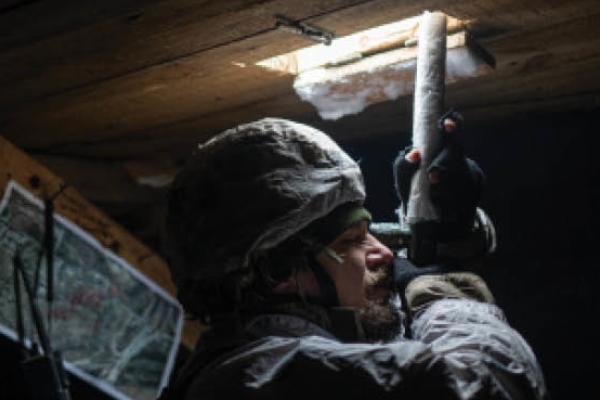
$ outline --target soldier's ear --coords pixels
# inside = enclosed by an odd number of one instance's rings
[[[284,295],[297,294],[301,297],[315,299],[320,298],[320,292],[318,284],[312,271],[306,268],[300,270],[284,280],[276,284],[273,290],[273,294]]]
[[[273,293],[278,294],[293,294],[298,293],[298,284],[294,276],[291,276],[284,281],[278,283],[273,289]]]

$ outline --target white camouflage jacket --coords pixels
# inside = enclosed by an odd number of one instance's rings
[[[163,395],[165,399],[302,399],[307,400],[322,399],[546,399],[546,389],[541,370],[532,351],[521,335],[509,326],[502,311],[495,305],[462,298],[445,298],[434,302],[415,316],[409,328],[409,339],[403,334],[386,343],[352,343],[342,342],[320,326],[297,315],[267,314],[256,316],[237,333],[227,329],[201,340],[197,349],[172,385]]]

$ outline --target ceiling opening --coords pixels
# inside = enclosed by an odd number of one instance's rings
[[[413,92],[416,67],[418,32],[421,15],[376,27],[333,40],[330,45],[320,44],[266,59],[257,63],[258,66],[281,73],[295,75],[294,90],[301,99],[312,104],[323,119],[335,120],[344,116],[360,112],[369,105],[383,101],[393,100]],[[458,81],[480,76],[489,73],[493,68],[495,62],[492,56],[477,44],[466,30],[467,22],[447,15],[446,58],[446,83],[451,84]]]
[[[256,65],[270,70],[297,75],[309,70],[322,67],[329,68],[350,64],[366,58],[370,56],[388,51],[414,47],[416,42],[420,16],[416,16],[368,29],[333,40],[330,45],[322,44],[314,45],[259,61]],[[464,29],[466,25],[464,21],[448,16],[448,35]]]

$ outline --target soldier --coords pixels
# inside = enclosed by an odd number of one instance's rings
[[[412,398],[461,399],[542,399],[547,395],[539,365],[525,340],[508,325],[485,283],[478,275],[453,269],[426,269],[429,274],[405,273],[401,284],[393,280],[391,269],[395,255],[369,232],[370,213],[362,206],[366,196],[360,167],[325,134],[305,125],[281,119],[266,119],[227,130],[199,147],[192,160],[175,179],[170,192],[167,225],[171,272],[180,300],[187,312],[210,326],[183,368],[178,372],[162,395],[162,399],[234,399],[327,398],[362,399]]]

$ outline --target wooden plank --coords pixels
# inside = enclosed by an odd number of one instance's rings
[[[12,7],[10,11],[2,12],[5,8],[0,5],[0,48],[3,52],[10,48],[20,46],[64,32],[70,31],[101,20],[118,16],[123,16],[127,18],[134,18],[141,13],[144,6],[155,2],[158,0],[66,0],[56,1],[22,0],[18,7]]]
[[[256,119],[260,115],[268,115],[284,117],[304,122],[324,130],[339,140],[358,140],[364,136],[383,135],[398,132],[410,131],[412,119],[412,97],[405,97],[393,102],[382,103],[371,107],[356,116],[349,116],[334,122],[321,120],[306,103],[299,103],[300,108],[284,105],[281,112],[269,112],[276,109],[274,104],[267,102],[256,104],[254,110],[243,114],[236,111],[213,115],[210,119],[213,124],[218,125],[223,129]],[[523,95],[517,89],[528,80],[524,78],[516,81],[500,80],[493,85],[487,85],[477,99],[467,94],[454,93],[454,89],[448,89],[447,106],[459,109],[471,118],[477,117],[477,120],[499,118],[517,112],[520,106],[525,110],[542,112],[559,109],[562,103],[568,109],[598,107],[598,92],[588,90],[589,85],[587,81],[576,85],[572,84],[557,93],[546,88],[541,97],[534,86]],[[180,125],[161,128],[162,133],[169,132],[167,137],[140,137],[122,141],[118,139],[89,145],[84,144],[67,146],[64,150],[78,154],[101,154],[107,156],[114,156],[120,159],[130,157],[135,158],[141,155],[154,156],[160,159],[163,164],[167,160],[174,162],[180,162],[190,155],[197,144],[202,142],[222,129],[216,129],[210,133],[197,133],[204,127],[203,118]],[[513,87],[513,92],[498,98],[493,94],[504,85]],[[277,99],[272,103],[291,104],[298,101],[292,94]],[[563,80],[573,75],[572,71],[567,71],[560,75],[552,75],[553,80]],[[535,81],[539,83],[552,82],[542,77]],[[590,79],[600,83],[600,75],[594,79],[593,75]],[[172,173],[172,168],[165,168],[164,173]],[[297,110],[296,114],[285,110]]]
[[[497,72],[485,77],[463,82],[448,89],[449,101],[460,100],[456,105],[470,106],[487,99],[495,99],[499,102],[512,101],[535,75],[535,81],[544,82],[549,89],[546,93],[553,96],[579,92],[591,83],[600,81],[593,70],[586,74],[577,73],[594,55],[599,53],[600,36],[587,36],[599,16],[591,16],[542,31],[506,37],[486,44],[498,58]],[[238,98],[245,100],[235,108],[228,108],[204,114],[201,107],[197,107],[197,115],[178,121],[164,123],[135,132],[131,132],[124,138],[106,136],[90,142],[93,146],[88,146],[84,143],[60,148],[64,152],[119,157],[127,157],[153,153],[162,148],[180,155],[182,150],[196,139],[204,139],[210,135],[233,125],[267,115],[290,117],[310,113],[311,109],[297,100],[284,83],[279,96],[272,100],[267,88],[262,89],[260,94],[268,93],[267,98],[248,101],[248,97]],[[241,82],[234,90],[244,90]],[[560,79],[549,79],[548,76],[560,76]],[[563,85],[559,92],[551,89]],[[509,91],[510,95],[503,97],[503,91]],[[262,83],[268,85],[267,77]]]
[[[594,0],[578,0],[574,1],[564,0],[531,0],[524,2],[509,0],[485,0],[476,2],[470,7],[460,4],[454,5],[451,1],[447,1],[447,6],[441,6],[442,11],[448,10],[450,14],[462,19],[469,21],[470,29],[473,33],[498,32],[512,33],[538,30],[600,12],[600,3]]]
[[[0,188],[4,189],[9,180],[13,179],[22,185],[38,197],[42,199],[60,192],[55,199],[55,211],[80,227],[94,237],[102,245],[110,249],[170,293],[175,294],[175,288],[170,278],[165,261],[152,250],[140,242],[94,206],[88,201],[74,188],[58,177],[44,166],[31,158],[0,136],[0,168],[3,172],[0,176]],[[187,325],[181,342],[193,349],[196,338],[201,330],[201,326]]]
[[[224,108],[234,108],[289,91],[291,87],[291,77],[276,75],[253,65],[253,59],[248,59],[249,49],[254,50],[249,57],[254,57],[268,51],[269,43],[287,35],[282,32],[272,31],[256,39],[236,43],[226,48],[216,48],[191,59],[173,64],[168,69],[159,68],[96,86],[91,90],[82,90],[75,95],[63,96],[42,102],[12,114],[8,123],[2,130],[21,146],[38,148],[53,144],[120,136],[125,132],[140,131],[150,127],[188,118],[201,114],[208,114]],[[231,47],[236,47],[235,53],[230,55]],[[10,134],[19,131],[18,136]]]
[[[10,13],[17,9],[21,8],[37,0],[1,0],[0,3],[0,15]]]
[[[273,13],[286,13],[298,18],[304,18],[361,3],[367,0],[338,0],[323,6],[317,1],[298,3],[287,0],[277,0],[266,3],[260,0],[234,0],[225,2],[180,0],[176,2],[160,2],[150,5],[141,0],[131,0],[117,8],[109,1],[109,7],[95,9],[89,4],[76,2],[77,7],[62,5],[58,12],[53,12],[58,18],[45,18],[41,21],[60,20],[54,24],[68,30],[70,20],[81,14],[82,23],[94,21],[86,15],[100,14],[100,22],[64,32],[6,52],[0,56],[0,82],[5,88],[5,97],[0,92],[0,106],[14,107],[15,102],[23,102],[81,87],[172,60],[262,32],[273,27]],[[504,29],[527,25],[531,28],[557,22],[566,16],[574,17],[573,12],[568,13],[564,9],[579,10],[580,14],[600,9],[596,1],[578,0],[579,7],[575,7],[572,2],[560,1],[540,17],[543,2],[537,1],[524,5],[516,1],[491,2],[490,12],[482,16],[477,1],[460,1],[449,3],[444,1],[408,2],[401,4],[388,0],[374,2],[372,7],[357,5],[355,13],[337,12],[338,16],[329,19],[313,18],[316,23],[326,23],[341,34],[418,14],[426,8],[439,8],[449,13],[476,20],[478,24],[489,25],[491,20],[504,22]],[[8,26],[17,29],[25,22],[15,18]],[[44,22],[31,29],[18,30],[28,32],[43,29]],[[502,15],[512,15],[511,24],[506,23]],[[37,7],[48,7],[45,1]],[[105,20],[107,15],[114,15],[113,19]],[[380,18],[371,17],[376,11]],[[371,20],[369,26],[363,23],[367,20]],[[68,21],[61,24],[62,18]],[[360,21],[354,21],[360,15]]]
[[[264,99],[232,109],[228,109],[207,114],[200,114],[185,120],[168,123],[155,127],[150,130],[138,132],[125,136],[105,138],[95,141],[87,141],[82,143],[62,144],[48,147],[49,151],[60,150],[61,154],[75,154],[79,155],[119,159],[134,159],[142,157],[161,159],[167,155],[169,160],[176,164],[189,155],[194,145],[203,142],[218,132],[241,123],[249,122],[265,116],[289,118],[312,113],[314,109],[308,103],[302,102],[295,94],[286,90],[285,94]]]
[[[496,113],[495,107],[511,106],[515,108],[519,103],[529,104],[528,109],[533,109],[535,104],[545,105],[546,100],[557,105],[561,99],[565,99],[565,103],[574,103],[573,99],[579,102],[582,108],[590,108],[586,101],[594,102],[593,94],[600,92],[600,56],[596,61],[584,67],[578,66],[568,69],[563,69],[556,71],[551,71],[543,75],[504,79],[504,85],[500,85],[482,82],[477,89],[470,90],[468,95],[461,93],[450,93],[447,99],[447,103],[463,109],[477,109],[479,114],[483,114],[487,110],[492,118]],[[588,76],[587,80],[572,81],[573,74],[583,74]],[[479,95],[479,100],[475,100],[475,95]]]
[[[257,61],[295,48],[305,41],[286,33],[269,31],[261,35],[192,55],[171,63],[164,64],[84,89],[54,97],[6,115],[4,131],[18,144],[30,147],[41,147],[80,140],[93,140],[118,136],[126,132],[146,130],[154,126],[191,118],[195,115],[211,113],[278,95],[287,83],[276,76],[268,76],[254,68],[240,69],[237,65],[251,65]],[[354,7],[315,19],[318,24],[341,31],[373,26],[385,22],[416,13],[427,5],[420,2],[408,2],[401,7],[395,1],[381,0],[374,3]],[[311,3],[313,8],[303,5],[303,14],[324,10],[319,6]],[[432,1],[429,5],[434,6],[440,2]],[[10,135],[16,131],[20,135]]]
[[[11,119],[5,122],[4,131],[19,144],[34,148],[40,148],[75,142],[106,140],[120,136],[152,131],[156,127],[173,125],[180,121],[184,122],[201,115],[209,115],[263,101],[289,93],[289,78],[268,75],[250,66],[254,62],[276,54],[281,50],[288,50],[303,41],[284,33],[270,31],[261,35],[199,53],[176,62],[164,64],[65,95],[57,96],[10,114]],[[367,20],[370,26],[377,19],[389,18],[396,14],[379,11],[374,17],[365,18],[369,13],[366,5],[320,17],[319,22],[333,21],[322,26],[349,26],[355,26]],[[559,26],[534,34],[526,41],[530,53],[547,44],[544,40],[548,32],[560,32],[565,26]],[[581,19],[565,24],[573,31],[584,37],[591,33],[589,24],[581,24]],[[417,10],[421,5],[409,2],[402,10]],[[378,4],[392,6],[387,0]],[[344,24],[338,19],[345,14]],[[590,16],[589,21],[598,16]],[[247,68],[240,68],[244,63]]]
[[[83,86],[92,82],[97,82],[149,67],[156,64],[170,62],[176,59],[276,28],[273,14],[282,13],[301,19],[369,0],[336,0],[325,2],[313,0],[303,2],[251,0],[206,1],[180,0],[176,2],[161,2],[145,8],[138,18],[120,17],[86,26],[80,29],[34,42],[29,46],[16,48],[0,55],[0,83],[5,89],[0,95],[0,106],[5,107]]]
[[[0,92],[0,106],[14,106],[15,102],[30,100],[102,80],[171,60],[261,32],[273,27],[273,13],[286,13],[298,18],[306,18],[312,15],[326,13],[360,2],[359,0],[339,0],[327,3],[326,7],[317,1],[295,5],[286,0],[278,0],[252,7],[253,2],[237,0],[225,2],[209,2],[203,5],[187,1],[161,2],[140,12],[142,16],[132,21],[130,14],[124,18],[117,18],[33,43],[27,47],[19,48],[1,55],[0,70],[0,83],[4,88],[5,98]],[[373,2],[373,7],[361,6],[354,7],[351,12],[340,11],[332,18],[316,18],[314,22],[327,24],[343,35],[351,30],[361,29],[419,13],[426,7],[434,8],[445,4],[439,1],[419,2],[408,2],[400,7],[395,1],[381,1]],[[448,5],[446,11],[452,12],[455,5]],[[474,1],[462,1],[467,5]],[[377,10],[376,19],[373,10]]]
[[[346,117],[339,121],[323,124],[307,103],[301,103],[295,94],[287,94],[280,97],[232,110],[228,110],[161,127],[142,134],[124,139],[117,138],[88,144],[75,144],[61,147],[61,151],[67,153],[120,158],[136,158],[141,156],[171,159],[175,162],[191,152],[195,143],[203,142],[213,134],[240,123],[247,122],[262,116],[276,116],[304,120],[312,124],[325,127],[325,130],[354,131],[353,126],[360,126],[363,119],[372,124],[369,129],[363,129],[361,133],[380,134],[391,130],[410,126],[412,105],[410,96],[362,112],[356,117]],[[544,102],[540,100],[540,96],[548,96],[553,104],[560,103],[560,98],[570,98],[581,99],[580,103],[583,107],[590,91],[600,83],[600,65],[594,63],[589,67],[585,67],[589,60],[567,66],[559,59],[559,66],[547,67],[542,70],[525,74],[518,71],[532,69],[526,65],[542,61],[534,56],[514,66],[515,70],[499,72],[492,76],[448,87],[447,92],[447,105],[465,110],[478,109],[478,114],[483,115],[487,109],[493,117],[495,107],[515,104],[521,99],[526,104],[538,104],[544,109]],[[398,117],[402,124],[392,121],[388,124],[388,119]]]
[[[106,161],[94,159],[87,159],[80,157],[66,157],[62,156],[31,154],[35,159],[47,166],[71,186],[75,187],[83,196],[96,204],[128,204],[140,207],[153,203],[162,197],[163,193],[155,189],[137,184],[133,178],[120,163],[113,161]],[[106,190],[109,186],[111,190]]]
[[[505,102],[520,95],[528,96],[528,91],[542,89],[537,95],[542,95],[546,91],[553,96],[590,90],[600,84],[600,70],[597,65],[600,57],[600,36],[591,34],[598,26],[599,15],[594,15],[540,32],[533,32],[488,43],[488,48],[495,54],[498,61],[497,72],[492,75],[465,82],[453,91],[454,97],[469,98],[472,103],[491,96],[501,102]]]
[[[481,124],[488,124],[492,122],[505,120],[517,116],[531,117],[533,115],[545,115],[580,110],[593,110],[600,109],[600,89],[595,91],[564,95],[560,95],[552,97],[548,96],[541,97],[533,96],[503,103],[473,105],[464,108],[463,114],[470,124],[474,125]]]

